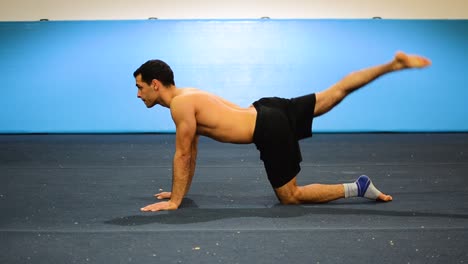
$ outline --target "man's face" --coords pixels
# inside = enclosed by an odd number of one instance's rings
[[[138,89],[137,97],[141,99],[145,104],[148,108],[150,108],[157,104],[157,93],[153,84],[149,85],[146,82],[142,81],[142,78],[140,73],[135,79],[136,79],[136,85]]]

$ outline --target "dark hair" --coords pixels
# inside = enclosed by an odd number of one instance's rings
[[[142,79],[145,83],[150,84],[154,78],[155,79],[161,82],[165,86],[175,85],[173,72],[169,65],[164,62],[160,60],[149,60],[138,68],[133,75],[136,78],[141,73]]]

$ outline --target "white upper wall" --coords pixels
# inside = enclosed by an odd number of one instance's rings
[[[468,19],[468,0],[0,0],[0,21],[34,21],[44,18],[51,20],[112,20],[145,19],[152,17],[163,19],[241,19],[258,18],[266,16],[279,19],[296,18],[335,18],[342,19],[371,18],[377,16],[390,19]]]

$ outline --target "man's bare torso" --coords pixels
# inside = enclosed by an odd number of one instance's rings
[[[237,143],[242,144],[252,143],[257,113],[254,107],[243,108],[211,93],[192,88],[181,89],[177,96],[189,97],[192,104],[183,107],[193,107],[195,115],[197,130],[197,134],[209,137],[221,142]]]

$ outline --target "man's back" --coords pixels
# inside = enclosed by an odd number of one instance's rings
[[[256,115],[256,111],[254,107],[242,108],[218,96],[207,92],[192,88],[187,88],[183,89],[179,89],[179,93],[174,97],[170,106],[172,114],[175,108],[193,108],[193,112],[188,110],[186,113],[192,113],[195,115],[197,134],[209,137],[221,142],[238,143],[246,144],[253,142],[253,134],[255,127]]]

